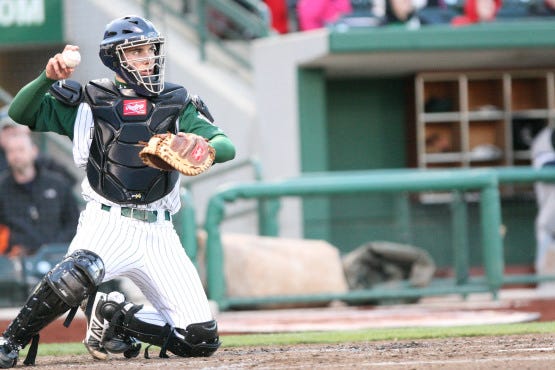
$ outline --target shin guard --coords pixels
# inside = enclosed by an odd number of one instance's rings
[[[29,351],[25,364],[33,364],[38,342],[38,333],[45,327],[68,310],[76,307],[101,283],[104,276],[104,269],[102,261],[99,256],[89,251],[79,250],[65,258],[50,271],[46,275],[36,287],[19,313],[3,334],[4,342],[2,349],[2,353],[9,353],[17,359],[17,353],[33,339],[37,340]]]

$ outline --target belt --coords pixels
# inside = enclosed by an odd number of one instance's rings
[[[133,218],[138,220],[150,223],[158,221],[158,211],[154,210],[154,211],[145,210],[128,207],[121,207],[121,215],[125,217]],[[165,209],[164,214],[164,218],[167,222],[171,220],[171,216],[169,211]],[[113,208],[109,205],[101,204],[101,209],[108,212]]]

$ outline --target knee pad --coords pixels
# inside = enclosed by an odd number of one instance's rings
[[[186,329],[176,329],[177,333],[184,336],[183,340],[187,344],[182,347],[182,353],[174,353],[181,356],[198,357],[206,357],[210,356],[218,349],[221,344],[218,333],[217,324],[215,320],[201,323],[195,323],[188,325]],[[181,338],[175,338],[179,342]]]
[[[165,352],[168,351],[176,355],[184,357],[207,357],[213,354],[221,345],[218,334],[217,324],[215,320],[199,323],[195,323],[188,325],[186,329],[178,328],[173,328],[168,325],[160,326],[140,320],[135,315],[142,307],[128,302],[124,302],[114,310],[111,306],[106,314],[105,318],[110,321],[109,327],[106,331],[106,336],[125,335],[135,338],[143,342],[161,347],[160,357],[167,357]]]
[[[78,307],[91,291],[93,291],[102,281],[105,273],[103,261],[99,256],[92,252],[84,250],[78,250],[66,257],[51,270],[45,277],[47,283],[65,303],[71,307]]]

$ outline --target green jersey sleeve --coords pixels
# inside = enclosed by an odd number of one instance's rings
[[[199,112],[193,104],[188,104],[188,105],[180,117],[179,122],[179,131],[193,133],[206,138],[216,151],[215,163],[219,163],[233,159],[235,156],[235,146],[222,130],[213,124],[203,115]]]
[[[28,126],[32,131],[49,132],[53,132],[73,138],[73,128],[77,113],[78,107],[67,106],[58,101],[47,92],[54,80],[47,79],[44,71],[37,78],[26,85],[15,96],[10,106],[8,113],[11,118],[16,122]]]

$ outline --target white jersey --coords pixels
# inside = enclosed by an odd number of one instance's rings
[[[85,177],[82,183],[82,193],[87,205],[80,217],[77,232],[69,247],[68,254],[80,249],[86,249],[99,255],[105,266],[104,282],[124,275],[132,280],[156,309],[141,311],[137,314],[137,318],[152,321],[154,316],[160,323],[167,323],[174,327],[185,328],[191,323],[208,321],[213,319],[205,292],[195,267],[186,254],[171,221],[164,218],[164,210],[168,210],[173,215],[180,209],[180,187],[179,180],[171,192],[158,201],[145,205],[125,205],[113,203],[96,192]],[[86,168],[93,135],[94,123],[91,109],[87,103],[81,103],[74,125],[73,154],[75,164],[81,168]],[[129,207],[157,211],[158,218],[156,222],[146,222],[123,216],[120,207]],[[102,205],[110,206],[107,211]]]
[[[76,165],[80,168],[86,169],[91,144],[93,136],[94,122],[90,106],[86,103],[81,103],[79,107],[74,127],[73,150],[73,158]],[[172,215],[178,212],[181,206],[180,199],[180,180],[178,180],[172,191],[162,199],[146,205],[120,204],[120,206],[132,206],[133,208],[153,210],[168,210]],[[81,185],[82,189],[82,195],[85,201],[93,200],[106,205],[114,206],[118,205],[110,201],[93,190],[86,176]]]

